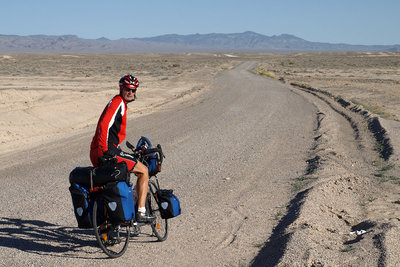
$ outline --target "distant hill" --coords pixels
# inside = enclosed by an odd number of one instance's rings
[[[243,33],[221,34],[216,33],[206,34],[199,34],[183,35],[171,34],[146,38],[130,38],[114,40],[110,40],[106,38],[92,39],[85,39],[72,35],[53,36],[43,35],[20,36],[14,35],[0,35],[0,53],[22,53],[26,52],[31,53],[166,53],[189,52],[298,52],[302,51],[306,52],[317,51],[368,51],[375,52],[379,51],[394,52],[400,52],[400,45],[360,45],[338,44],[315,42],[311,42],[292,35],[286,34],[267,36],[248,31]]]

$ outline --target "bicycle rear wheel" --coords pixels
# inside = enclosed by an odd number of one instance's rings
[[[154,215],[156,217],[155,221],[151,223],[152,230],[155,235],[159,241],[163,241],[167,239],[168,233],[168,220],[166,219],[161,218],[160,210],[157,201],[155,197],[156,191],[159,190],[158,186],[154,183],[150,183],[150,190],[147,200],[150,211],[150,213]]]
[[[102,218],[106,217],[100,213],[104,212],[103,207],[100,208],[96,199],[93,206],[93,214],[92,218],[93,224],[93,228],[95,233],[96,239],[100,247],[105,253],[107,255],[112,258],[117,258],[124,254],[128,246],[130,234],[130,224],[115,225]]]

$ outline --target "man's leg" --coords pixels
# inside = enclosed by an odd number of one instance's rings
[[[156,218],[152,215],[150,215],[146,214],[146,209],[145,204],[148,190],[149,178],[148,169],[143,163],[139,162],[137,162],[137,163],[132,171],[137,177],[138,177],[136,186],[136,190],[138,197],[138,206],[137,221],[142,222],[149,222],[154,220]]]
[[[128,169],[132,172],[138,177],[136,187],[136,189],[138,197],[138,207],[140,208],[144,208],[145,206],[145,202],[147,194],[149,178],[148,169],[144,164],[139,161],[138,161],[130,155],[126,153],[121,154],[123,155],[116,155],[116,157],[118,161],[119,162],[123,161],[127,163]]]
[[[138,177],[136,185],[136,189],[138,197],[138,207],[141,208],[145,207],[145,202],[147,194],[148,188],[149,179],[148,170],[146,166],[142,163],[138,161],[133,170],[133,173]]]
[[[148,222],[153,221],[156,217],[146,214],[146,209],[145,204],[148,190],[149,178],[148,168],[142,163],[138,161],[128,154],[124,154],[122,155],[117,155],[116,157],[119,163],[121,160],[126,162],[129,170],[134,173],[137,177],[136,190],[138,198],[137,204],[138,212],[136,217],[137,221],[142,222]]]

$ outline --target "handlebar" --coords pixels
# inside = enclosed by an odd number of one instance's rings
[[[162,151],[161,147],[156,147],[158,148],[153,148],[147,149],[143,151],[142,150],[143,155],[151,154],[152,153],[159,152],[164,156],[162,152]]]
[[[165,155],[164,155],[160,144],[158,144],[156,148],[150,148],[142,150],[140,147],[136,148],[128,141],[126,141],[126,144],[128,148],[132,150],[133,154],[133,156],[137,157],[140,160],[142,160],[145,155],[146,157],[146,155],[158,152],[162,158],[165,158]]]

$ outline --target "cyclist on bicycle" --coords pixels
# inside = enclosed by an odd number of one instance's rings
[[[138,222],[149,222],[156,218],[146,214],[145,202],[148,189],[149,177],[148,168],[142,163],[136,160],[132,155],[121,150],[120,145],[126,137],[126,127],[127,119],[126,112],[128,103],[136,100],[136,91],[139,86],[139,82],[137,78],[129,74],[122,77],[119,81],[120,93],[113,97],[107,105],[101,115],[98,122],[95,134],[91,143],[90,158],[94,167],[98,167],[98,157],[107,156],[115,157],[118,162],[126,161],[128,169],[138,177],[136,187],[138,198],[138,213],[136,217]]]

